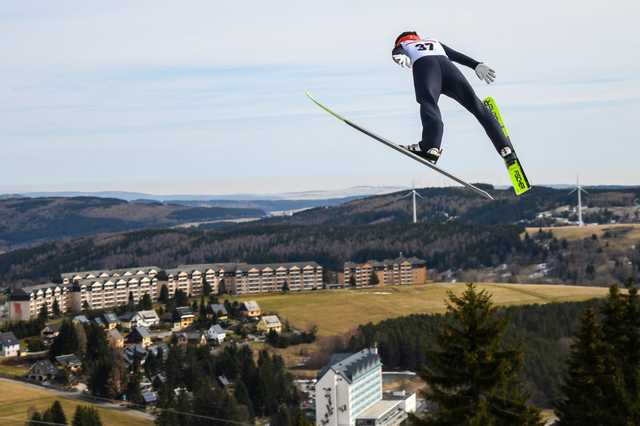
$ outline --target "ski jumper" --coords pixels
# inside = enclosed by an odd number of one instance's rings
[[[479,62],[450,48],[434,39],[425,39],[404,41],[394,48],[392,54],[404,54],[410,58],[412,65],[416,99],[420,106],[420,114],[423,127],[420,149],[425,152],[431,148],[440,148],[443,132],[443,124],[438,104],[440,93],[453,98],[476,117],[483,127],[498,153],[505,147],[512,148],[509,140],[504,134],[499,124],[491,112],[487,109],[476,95],[470,84],[453,62],[475,69]]]

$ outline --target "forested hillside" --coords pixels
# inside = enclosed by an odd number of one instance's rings
[[[518,306],[501,309],[501,313],[510,319],[505,340],[507,344],[517,342],[525,352],[524,363],[524,379],[533,402],[538,406],[547,407],[557,398],[565,372],[565,361],[569,351],[571,338],[575,333],[581,315],[587,308],[602,304],[598,299],[586,302],[554,303],[542,305]],[[370,324],[359,327],[358,333],[351,341],[351,349],[357,350],[377,342],[385,368],[418,370],[424,365],[426,350],[433,350],[436,343],[435,337],[446,318],[442,315],[412,315],[400,318],[387,320],[375,325]]]
[[[92,197],[52,197],[48,198],[12,198],[0,200],[0,250],[43,241],[108,232],[115,232],[153,227],[168,227],[188,222],[254,217],[262,217],[265,213],[259,209],[247,208],[193,207],[152,202],[136,203],[115,199]]]
[[[460,188],[432,188],[416,189],[421,198],[417,199],[417,212],[419,221],[443,223],[454,220],[464,223],[487,224],[507,224],[524,223],[533,227],[546,224],[536,218],[539,213],[564,206],[573,206],[576,202],[575,194],[569,195],[570,190],[535,187],[523,196],[516,198],[511,189],[497,190],[488,185],[479,185],[488,191],[497,199],[490,202],[475,194]],[[311,209],[299,213],[289,218],[272,219],[269,221],[290,224],[320,224],[343,225],[377,224],[390,222],[401,223],[410,223],[412,219],[412,197],[406,197],[407,191],[356,200],[336,207]],[[635,206],[640,190],[635,188],[614,189],[602,188],[592,188],[583,198],[585,205],[602,208],[625,207]]]
[[[43,280],[65,271],[126,267],[136,265],[154,265],[169,267],[184,263],[243,261],[256,263],[282,261],[315,260],[330,270],[342,270],[344,262],[350,260],[361,261],[397,257],[401,252],[408,256],[416,256],[426,259],[430,268],[445,269],[453,267],[468,268],[497,265],[509,261],[515,256],[524,255],[531,250],[532,241],[524,241],[519,237],[523,229],[513,226],[483,226],[452,224],[388,224],[384,226],[365,225],[361,226],[259,226],[245,226],[223,231],[179,230],[155,230],[139,231],[122,234],[80,238],[75,240],[49,243],[33,248],[18,250],[0,255],[0,283],[8,284],[21,280]]]

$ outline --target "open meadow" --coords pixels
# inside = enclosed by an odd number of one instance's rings
[[[629,248],[630,246],[640,242],[640,224],[605,224],[601,225],[586,225],[582,227],[576,226],[547,227],[539,228],[532,227],[525,230],[532,236],[541,229],[546,232],[550,231],[557,239],[577,240],[591,237],[595,235],[599,238],[603,238],[620,248]]]
[[[143,413],[136,413],[128,412],[118,408],[106,408],[100,405],[66,398],[46,389],[15,382],[0,380],[0,425],[22,425],[27,419],[27,412],[33,407],[41,412],[49,407],[56,399],[60,401],[68,421],[70,423],[78,405],[91,405],[98,409],[103,426],[152,426],[153,422],[142,417]]]
[[[264,312],[275,312],[295,327],[305,329],[313,325],[319,326],[319,336],[328,336],[346,333],[361,324],[371,322],[375,323],[389,318],[418,313],[436,313],[445,311],[445,302],[448,290],[458,294],[465,288],[465,284],[443,284],[437,283],[402,287],[378,287],[363,289],[326,290],[300,293],[257,295],[240,297],[235,300],[257,300]],[[488,291],[493,295],[493,301],[499,305],[514,305],[586,300],[606,296],[608,288],[561,285],[534,285],[481,283],[477,286]]]

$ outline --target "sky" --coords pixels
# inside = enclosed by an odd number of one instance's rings
[[[450,186],[450,181],[357,132],[318,109],[303,96],[306,89],[342,115],[398,143],[415,143],[420,139],[421,127],[410,72],[396,66],[389,55],[395,38],[401,31],[416,30],[490,65],[498,74],[493,86],[481,83],[470,68],[463,71],[480,97],[495,97],[532,184],[572,183],[579,173],[582,184],[640,184],[638,129],[640,114],[640,2],[629,0],[605,2],[566,0],[526,2],[416,1],[241,1],[67,1],[16,0],[0,2],[0,193],[43,191],[135,191],[162,194],[276,193],[289,191],[330,190],[355,186]],[[459,105],[442,96],[440,103],[445,129],[441,167],[469,181],[508,185],[506,170],[480,125]]]

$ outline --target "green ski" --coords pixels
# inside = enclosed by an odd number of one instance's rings
[[[519,196],[531,189],[531,186],[518,159],[515,158],[509,161],[505,160],[509,176],[510,176],[515,194]],[[495,117],[499,124],[506,138],[510,140],[509,132],[502,118],[498,107],[495,101],[492,97],[486,97],[483,101],[483,103]]]

